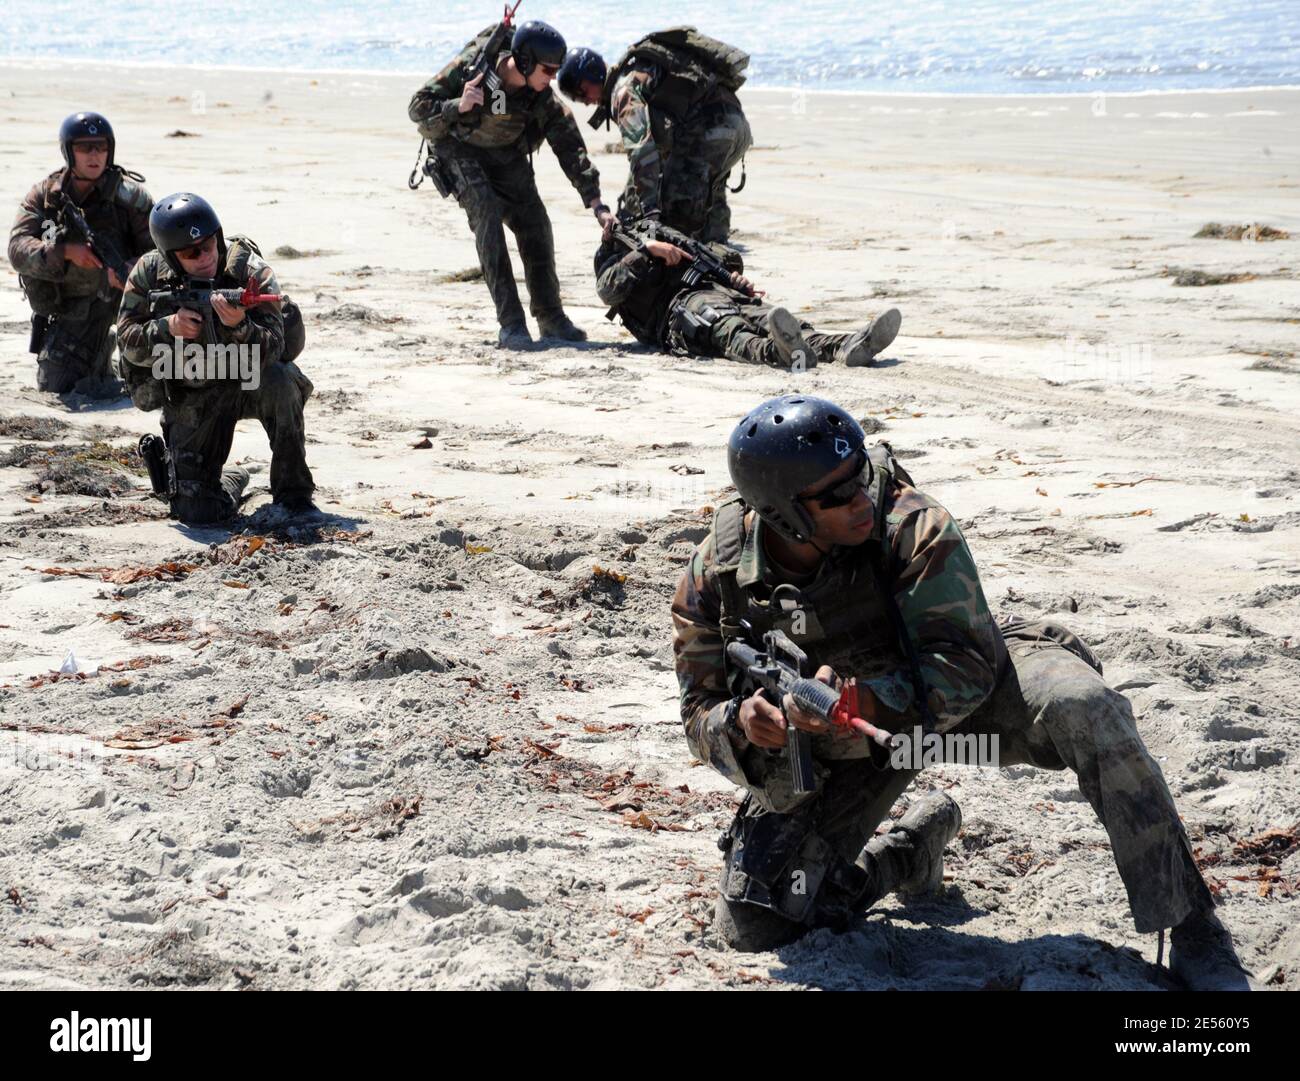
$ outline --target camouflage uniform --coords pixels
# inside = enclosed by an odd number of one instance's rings
[[[69,170],[63,168],[34,186],[24,199],[11,231],[8,252],[10,262],[20,275],[37,323],[52,315],[39,346],[37,384],[40,390],[66,394],[84,379],[95,392],[93,384],[112,377],[111,357],[115,343],[112,330],[123,292],[109,285],[107,269],[86,270],[64,259],[64,243],[84,238],[66,235],[58,225],[60,207],[71,179]],[[78,208],[96,234],[111,239],[128,262],[154,247],[147,226],[153,202],[145,187],[116,167],[110,167],[99,179]]]
[[[629,178],[623,194],[623,210],[637,218],[658,210],[661,222],[709,242],[725,242],[730,234],[730,209],[727,202],[727,179],[752,145],[752,131],[735,94],[720,87],[676,124],[655,101],[654,90],[662,69],[647,61],[636,60],[615,78],[610,99],[610,115],[619,128],[629,164]]]
[[[689,268],[686,262],[672,268],[642,250],[630,250],[613,239],[602,244],[594,260],[600,298],[640,342],[673,354],[726,358],[781,367],[789,367],[773,340],[767,320],[773,306],[731,288],[707,281],[689,285],[681,280]],[[833,362],[838,349],[852,336],[847,333],[821,333],[802,321],[805,342],[816,352],[815,362]],[[743,274],[743,260],[736,250],[720,244],[709,245],[730,271]],[[676,231],[662,225],[654,227],[655,238],[674,243]]]
[[[801,817],[843,865],[851,865],[917,771],[889,768],[862,738],[812,737],[818,791],[809,797],[794,795],[786,757],[753,746],[726,716],[730,693],[725,676],[718,538],[734,528],[745,531],[734,574],[756,634],[779,626],[808,654],[811,669],[827,663],[841,676],[857,676],[896,717],[881,724],[897,732],[927,731],[998,735],[1001,766],[1025,763],[1045,769],[1070,769],[1106,829],[1139,932],[1175,926],[1192,911],[1212,905],[1160,769],[1143,746],[1127,698],[1106,686],[1087,648],[1062,629],[1009,622],[1004,635],[990,614],[972,556],[958,527],[944,507],[907,484],[895,480],[888,485],[883,535],[854,548],[835,548],[807,581],[791,581],[764,554],[765,525],[734,503],[725,505],[679,583],[672,607],[675,656],[686,736],[691,753],[749,791],[763,811]],[[911,641],[927,702],[920,709],[908,659],[895,632],[885,590],[890,590]],[[783,581],[799,590],[798,606],[789,611],[768,603]]]
[[[461,54],[413,95],[408,112],[445,170],[474,233],[481,267],[502,327],[522,324],[524,319],[502,225],[514,231],[523,263],[532,314],[540,322],[554,321],[563,315],[550,219],[536,187],[531,156],[546,140],[586,207],[600,196],[599,173],[589,159],[571,110],[549,88],[539,94],[527,88],[502,93],[498,105],[486,87],[484,105],[463,115],[456,108],[472,65],[495,28],[490,26],[464,48]]]
[[[222,468],[230,453],[236,423],[242,419],[259,419],[271,445],[270,487],[274,500],[309,499],[316,485],[306,461],[303,408],[314,387],[294,362],[283,362],[284,320],[278,305],[269,303],[247,309],[244,321],[230,329],[214,316],[196,342],[255,347],[261,379],[256,389],[246,389],[235,379],[170,379],[161,385],[152,373],[156,346],[174,346],[166,319],[177,307],[166,302],[151,310],[148,293],[174,285],[180,277],[156,250],[139,259],[128,281],[117,328],[135,404],[148,409],[161,397],[162,428],[175,476],[171,496],[173,516],[186,522],[206,522],[228,517],[236,508],[230,483],[223,485]],[[224,252],[223,269],[213,285],[222,288],[244,287],[252,274],[261,293],[280,293],[273,271],[241,238],[232,238]]]

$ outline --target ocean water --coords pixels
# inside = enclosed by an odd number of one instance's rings
[[[558,27],[572,45],[591,45],[610,59],[647,30],[688,23],[751,52],[751,85],[849,90],[945,93],[1019,93],[1187,90],[1300,84],[1300,0],[1127,0],[1122,5],[1083,0],[903,0],[803,0],[796,4],[774,0],[667,0],[652,4],[585,0],[523,0],[517,19],[541,18]],[[399,72],[425,78],[444,64],[464,42],[502,13],[497,0],[230,0],[178,7],[151,0],[10,0],[0,20],[0,56],[16,61],[44,58],[299,69]]]

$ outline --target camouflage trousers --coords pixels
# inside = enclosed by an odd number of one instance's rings
[[[71,316],[54,316],[46,329],[37,357],[37,385],[40,390],[60,394],[77,390],[92,397],[118,397],[122,389],[115,385],[112,357],[116,347],[115,322],[118,302],[95,298]]]
[[[235,512],[229,484],[223,488],[223,468],[230,453],[236,424],[241,419],[259,419],[267,435],[271,450],[270,487],[274,500],[311,495],[315,486],[305,455],[304,405],[314,388],[295,363],[275,362],[265,367],[258,388],[246,390],[233,380],[197,388],[171,383],[162,410],[162,429],[175,477],[172,512],[179,520],[196,524],[221,520]]]
[[[728,101],[717,100],[703,106],[694,116],[675,131],[671,148],[665,157],[660,184],[660,218],[663,223],[707,242],[726,242],[731,232],[731,214],[727,199],[727,182],[730,174],[752,146],[752,133],[748,121],[739,105]]]
[[[1025,764],[1049,770],[1073,769],[1081,791],[1106,829],[1120,878],[1125,886],[1137,931],[1145,934],[1177,925],[1194,910],[1211,908],[1214,903],[1193,860],[1190,845],[1160,768],[1143,745],[1127,697],[1109,688],[1094,668],[1062,646],[1008,641],[1013,663],[990,699],[953,731],[964,736],[997,735],[1000,766]],[[817,762],[818,792],[810,798],[793,795],[785,754],[772,756],[751,747],[741,759],[757,800],[779,814],[811,812],[816,831],[842,860],[852,863],[919,770],[879,767],[869,758]]]
[[[773,306],[755,300],[749,300],[727,290],[710,288],[693,291],[674,300],[667,324],[670,350],[685,355],[718,357],[785,368],[790,367],[772,339],[768,319]],[[822,333],[806,322],[801,322],[805,340],[816,353],[815,362],[831,363],[839,347],[851,336],[847,333]]]
[[[457,201],[465,212],[474,234],[479,262],[502,327],[524,323],[524,317],[503,229],[508,226],[515,235],[522,261],[532,314],[538,321],[555,319],[563,313],[556,265],[553,234],[549,216],[537,190],[532,165],[526,157],[514,151],[473,148],[453,140],[444,140],[434,149],[454,183]]]

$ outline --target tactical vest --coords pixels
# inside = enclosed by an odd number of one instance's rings
[[[678,121],[684,120],[695,108],[719,91],[734,93],[746,80],[745,70],[750,58],[746,52],[700,33],[694,27],[676,27],[650,34],[633,45],[607,73],[601,107],[591,121],[593,129],[608,120],[613,87],[625,72],[638,65],[653,65],[660,72],[649,88],[648,103]]]
[[[866,542],[852,549],[836,549],[810,584],[799,588],[785,583],[769,591],[762,583],[743,589],[736,579],[746,538],[745,517],[748,509],[738,495],[720,505],[714,515],[715,573],[721,600],[720,629],[725,642],[738,638],[759,641],[768,630],[781,629],[809,656],[809,676],[825,663],[840,673],[867,679],[902,670],[908,674],[921,718],[932,723],[917,651],[893,595],[893,573],[885,546],[885,527],[897,480],[912,486],[912,478],[897,462],[888,443],[881,442],[866,452],[873,471],[869,493],[876,514],[872,535]],[[863,757],[871,753],[864,741],[840,741],[818,736],[814,745],[820,757]]]
[[[88,202],[79,208],[92,230],[111,236],[124,250],[132,236],[127,206],[117,199],[124,175],[141,182],[143,177],[114,165],[109,172],[102,188],[97,187]],[[69,295],[62,282],[19,275],[20,286],[34,314],[52,316],[67,314],[79,305],[85,307],[95,294],[79,294]],[[61,212],[47,202],[44,208],[47,219],[58,223],[60,239],[66,237]],[[70,194],[60,191],[60,198],[71,198]],[[73,240],[85,242],[83,237],[68,237]]]

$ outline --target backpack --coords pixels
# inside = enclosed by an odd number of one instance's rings
[[[662,71],[650,90],[650,103],[681,121],[701,102],[719,88],[735,93],[744,83],[750,56],[743,51],[699,32],[694,27],[684,26],[654,32],[634,43],[608,74],[602,107],[591,121],[593,128],[608,119],[610,95],[617,80],[633,62],[651,63]]]

